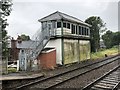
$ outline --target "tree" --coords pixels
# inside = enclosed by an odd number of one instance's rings
[[[120,32],[113,32],[109,30],[110,31],[107,31],[103,36],[102,34],[102,38],[106,46],[106,48],[110,48],[116,45],[119,45],[120,41]]]
[[[28,36],[24,34],[23,34],[19,37],[23,40],[21,41],[26,41],[30,40],[30,36]]]
[[[120,32],[115,32],[112,40],[113,46],[118,45],[120,44]]]
[[[1,41],[2,39],[2,55],[4,59],[7,57],[7,42],[8,36],[7,35],[6,26],[8,25],[6,17],[10,15],[12,3],[10,0],[1,0],[0,3],[0,31],[2,36]]]
[[[105,25],[105,24],[101,18],[96,16],[92,16],[88,18],[84,21],[87,23],[93,26],[90,28],[91,32],[90,36],[91,38],[91,51],[93,52],[97,52],[99,50],[100,46],[100,33],[102,33],[106,30]]]
[[[113,42],[112,38],[113,40],[114,33],[112,31],[108,30],[103,36],[102,34],[102,38],[105,45],[107,49],[112,47],[113,45],[112,40]]]
[[[0,50],[1,51],[0,54],[2,54],[0,57],[2,56],[2,58],[1,57],[0,59],[2,59],[2,64],[3,64],[2,67],[2,73],[7,73],[7,66],[8,62],[7,64],[8,52],[8,44],[7,40],[8,38],[6,28],[7,24],[8,25],[6,17],[10,15],[12,3],[10,0],[1,0],[0,3],[0,47],[1,45],[0,49],[2,46],[2,50]]]

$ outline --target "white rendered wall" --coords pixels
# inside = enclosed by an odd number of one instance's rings
[[[49,47],[47,48],[51,47],[56,49],[56,63],[62,65],[62,50],[61,43],[61,39],[53,39],[55,40],[50,40],[45,47],[45,48]]]
[[[57,28],[56,31],[56,35],[61,35],[61,28]]]

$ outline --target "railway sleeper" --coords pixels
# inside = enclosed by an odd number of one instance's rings
[[[113,87],[117,84],[111,84],[101,83],[96,84],[98,85],[111,87]]]
[[[117,78],[113,78],[107,77],[104,79],[115,80],[119,81],[119,79]]]
[[[97,85],[99,84],[93,86],[96,86],[94,87],[102,88],[106,90],[107,89],[111,89],[113,87],[109,86]]]
[[[106,81],[111,82],[109,81],[114,82],[118,83],[119,81],[108,79],[103,79]]]
[[[118,83],[113,82],[101,81],[100,80],[101,83],[112,84],[116,85]]]
[[[91,86],[91,90],[104,90],[104,88],[92,87]]]

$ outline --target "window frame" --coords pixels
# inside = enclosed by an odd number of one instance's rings
[[[64,20],[63,24],[63,28],[66,28],[67,26],[67,24]],[[65,26],[64,27],[64,25],[65,25]]]
[[[79,35],[82,35],[82,27],[83,26],[79,25]]]
[[[71,23],[67,22],[66,25],[68,30],[69,29],[71,29]],[[69,28],[68,29],[68,24],[69,24]]]
[[[75,31],[76,36],[78,33],[78,25],[76,23],[75,28],[76,26]]]
[[[71,24],[71,34],[75,34],[75,24]]]
[[[57,27],[57,28],[61,28],[62,24],[61,21],[57,21]],[[59,25],[61,26],[58,27],[58,25]],[[59,23],[59,24],[58,24],[58,23]]]

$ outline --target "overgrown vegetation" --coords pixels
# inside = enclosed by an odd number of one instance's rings
[[[27,41],[30,40],[30,36],[23,34],[22,34],[19,36],[17,37],[19,38],[23,41]]]
[[[109,55],[107,56],[118,54],[118,47],[116,46],[113,47],[109,49],[104,49],[98,52],[94,53],[91,54],[91,58],[94,59],[102,58],[105,57],[105,54]]]
[[[9,69],[8,67],[8,73],[13,73],[17,72],[17,69],[15,68],[10,67]]]
[[[102,38],[107,49],[108,49],[116,45],[119,45],[120,41],[120,32],[113,32],[109,30],[103,35],[102,34]]]

